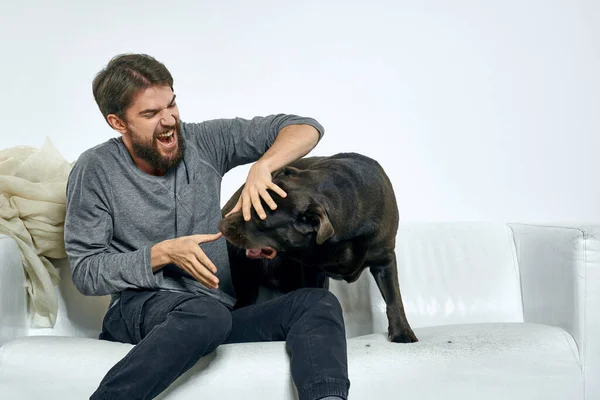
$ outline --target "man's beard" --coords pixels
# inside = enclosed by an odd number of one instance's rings
[[[129,131],[131,139],[133,153],[138,157],[149,163],[153,169],[164,172],[178,165],[183,158],[185,149],[185,143],[181,133],[181,127],[178,119],[174,126],[167,127],[159,126],[154,130],[153,138],[149,140],[145,140],[136,135],[133,131]],[[174,134],[177,139],[177,149],[174,155],[165,157],[160,152],[158,148],[158,136],[173,129],[174,128]]]

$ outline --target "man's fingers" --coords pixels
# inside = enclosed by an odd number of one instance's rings
[[[211,234],[199,234],[191,235],[190,238],[195,242],[199,244],[202,243],[211,242],[217,240],[222,237],[222,232],[217,232],[219,233]]]
[[[200,267],[198,262],[191,259],[189,267],[185,270],[190,274],[198,281],[203,282],[206,280],[199,272]]]
[[[261,197],[269,207],[274,211],[277,207],[276,203],[268,192],[267,188],[272,190],[280,196],[284,197],[288,196],[286,192],[274,183],[271,182],[267,183],[266,187],[261,189],[256,189],[256,187],[247,187],[240,197],[240,199],[232,211],[228,212],[227,216],[231,214],[236,210],[242,209],[243,216],[245,221],[249,221],[251,218],[251,208],[253,207],[260,218],[265,220],[266,216],[261,200]]]
[[[252,205],[253,205],[257,213],[261,219],[265,219],[266,215],[262,205],[258,191],[254,190],[251,194]]]
[[[271,210],[275,210],[277,207],[276,203],[274,202],[272,198],[269,194],[266,189],[262,189],[260,192],[260,194],[262,198],[267,204],[271,209]]]
[[[195,260],[192,260],[194,266],[199,274],[206,279],[208,279],[214,285],[218,284],[219,280],[214,274],[216,274],[217,270],[216,266],[212,262],[201,249],[198,248],[198,250],[194,252]]]
[[[274,191],[275,192],[280,196],[283,198],[284,198],[288,195],[287,194],[284,190],[274,183],[271,182],[268,186],[269,189]]]
[[[251,216],[251,201],[249,195],[245,194],[243,196],[242,206],[242,210],[244,218],[245,221],[249,221]]]
[[[212,262],[200,248],[198,248],[194,253],[199,262],[208,269],[214,274],[216,274],[217,270],[216,266],[212,263]]]
[[[192,268],[196,274],[193,274],[196,279],[204,284],[205,286],[213,288],[218,288],[219,281],[217,277],[211,274],[207,269],[204,264],[197,260],[192,261]]]

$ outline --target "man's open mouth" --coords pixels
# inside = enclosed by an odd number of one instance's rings
[[[175,131],[174,129],[167,132],[158,135],[157,140],[162,144],[167,147],[171,147],[175,145],[176,139],[175,135]]]
[[[277,255],[277,251],[275,249],[268,247],[264,247],[266,248],[260,248],[246,249],[246,257],[253,259],[265,258],[269,259],[273,259]]]

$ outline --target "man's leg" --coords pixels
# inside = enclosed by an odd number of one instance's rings
[[[108,335],[117,340],[137,344],[132,350],[107,373],[96,392],[91,396],[91,400],[110,399],[152,399],[168,387],[178,377],[194,365],[200,358],[216,349],[229,335],[231,328],[231,315],[229,310],[215,299],[203,296],[162,291],[156,293],[136,309],[136,302],[129,300],[126,305],[118,304],[114,307],[124,306],[115,315],[111,315],[105,325]],[[141,312],[141,320],[136,321],[135,315]],[[137,329],[139,333],[139,339],[133,332]]]
[[[232,312],[233,321],[231,333],[225,343],[232,343],[285,340],[291,356],[291,373],[298,390],[299,400],[312,400],[324,398],[328,396],[338,396],[346,400],[350,384],[347,369],[347,353],[345,331],[341,307],[337,298],[326,289],[300,289],[262,304],[245,307]]]

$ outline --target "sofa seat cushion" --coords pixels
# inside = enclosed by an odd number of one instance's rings
[[[388,342],[382,333],[348,339],[351,399],[476,399],[582,399],[582,374],[575,342],[563,329],[543,325],[520,323],[490,323],[440,326],[414,329],[420,341],[414,344],[396,344]],[[81,338],[39,336],[16,339],[0,348],[0,393],[2,398],[61,400],[89,398],[106,372],[131,349],[131,345]],[[289,360],[283,342],[224,345],[201,360],[158,398],[171,399],[223,398],[228,399],[294,399],[295,393],[289,370]]]

